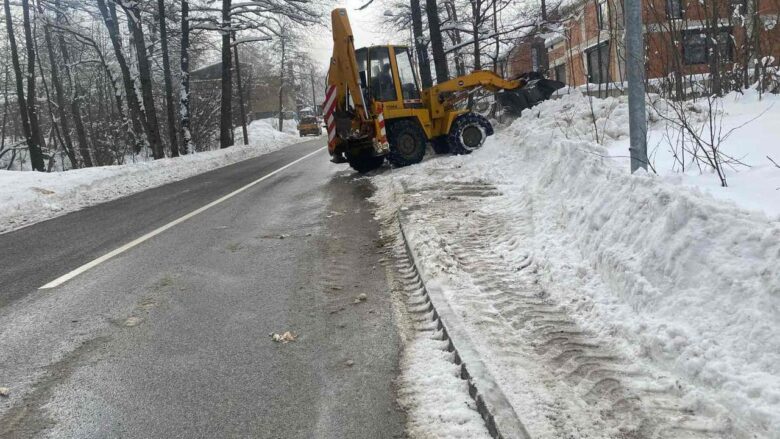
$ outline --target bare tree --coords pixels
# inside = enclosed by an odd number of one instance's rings
[[[168,34],[166,21],[165,6],[165,0],[158,0],[158,9],[160,28],[160,37],[163,68],[166,105],[167,123],[168,127],[169,143],[172,157],[179,157],[179,151],[176,128],[176,121],[174,108],[172,79],[168,47]]]
[[[32,102],[28,106],[28,101],[25,97],[23,77],[18,54],[18,49],[13,28],[12,14],[9,0],[4,0],[4,8],[9,45],[15,76],[19,109],[23,130],[31,160],[31,164],[34,170],[43,172],[45,169],[41,147],[39,132],[33,130],[30,118],[31,112],[29,106],[35,107],[34,84],[34,53],[32,53],[32,59],[28,61],[28,74],[31,66],[33,71],[28,77],[29,82],[33,83],[28,89],[28,96]],[[30,34],[28,40],[32,40],[31,30],[29,32],[29,4],[25,1],[23,4],[25,19],[25,35]],[[32,49],[32,44],[29,44],[28,58]],[[29,96],[30,87],[34,93]]]
[[[226,148],[233,145],[232,104],[232,81],[231,60],[232,56],[231,47],[231,0],[222,0],[222,7],[221,36],[222,40],[221,51],[222,56],[221,103],[220,134],[220,148]]]
[[[415,50],[417,56],[420,75],[423,88],[430,88],[433,84],[430,66],[430,61],[428,55],[428,47],[423,31],[423,27],[420,0],[410,0],[411,18]]]
[[[116,10],[113,2],[107,4],[105,0],[96,0],[102,17],[109,34],[117,64],[119,65],[123,80],[125,98],[127,102],[132,129],[136,138],[142,133],[146,134],[146,141],[150,138],[149,128],[146,118],[141,109],[140,103],[136,94],[135,83],[123,51]],[[135,144],[135,150],[137,153],[146,142],[140,143]]]
[[[62,135],[65,149],[72,167],[79,167],[79,163],[76,157],[74,148],[70,132],[70,126],[66,110],[63,88],[59,73],[58,64],[54,51],[54,45],[51,37],[50,26],[46,23],[43,28],[45,45],[47,49],[49,60],[49,65],[51,81],[54,88],[57,112],[57,116],[62,127]],[[38,5],[39,14],[43,17],[44,11],[39,0]],[[91,166],[91,159],[84,162],[84,166]]]
[[[180,151],[184,154],[194,152],[194,146],[192,142],[192,135],[190,127],[190,43],[189,0],[181,0],[181,30],[180,53],[181,82],[180,89],[180,112],[179,110],[182,143]]]
[[[141,18],[141,12],[137,3],[126,3],[119,2],[118,4],[123,8],[127,17],[127,24],[132,36],[132,40],[135,46],[140,85],[144,108],[144,112],[146,123],[148,127],[147,132],[148,138],[154,159],[164,158],[165,156],[161,139],[155,104],[149,59],[147,52],[147,48]]]
[[[444,49],[440,26],[440,19],[438,13],[438,6],[436,0],[426,0],[426,12],[428,20],[428,25],[436,75],[437,83],[441,83],[449,80],[449,70],[446,55]]]

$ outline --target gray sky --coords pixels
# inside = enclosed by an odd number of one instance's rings
[[[326,70],[332,53],[333,43],[330,27],[330,10],[340,7],[346,7],[355,39],[356,48],[376,44],[385,44],[393,42],[403,45],[405,36],[397,38],[397,41],[391,41],[393,37],[380,30],[383,19],[382,14],[386,8],[377,1],[361,12],[355,9],[364,4],[366,0],[337,0],[327,14],[326,21],[328,26],[327,30],[319,28],[312,30],[318,35],[310,35],[311,41],[310,55]]]

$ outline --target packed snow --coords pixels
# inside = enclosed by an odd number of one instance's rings
[[[460,378],[460,367],[452,362],[452,353],[446,351],[448,342],[420,335],[405,346],[401,367],[402,372],[398,382],[398,396],[400,404],[407,412],[407,432],[411,438],[471,439],[490,438],[484,422],[476,409],[475,403],[469,396],[468,383]]]
[[[672,167],[671,148],[661,141],[668,132],[664,118],[650,114],[651,161],[658,173],[629,174],[627,158],[627,111],[625,98],[592,99],[577,93],[539,105],[489,140],[483,148],[469,156],[441,157],[375,177],[381,214],[389,219],[400,209],[413,249],[427,278],[449,287],[448,299],[473,340],[486,340],[479,347],[487,364],[533,437],[623,437],[631,432],[639,437],[775,437],[780,428],[780,190],[780,171],[764,156],[780,157],[776,139],[780,137],[778,96],[729,95],[718,103],[725,131],[744,124],[721,144],[722,150],[750,166],[727,167],[728,188],[722,188],[713,172],[695,167],[683,170]],[[636,410],[647,417],[637,420],[622,396],[606,406],[603,401],[616,395],[638,395]],[[540,331],[557,331],[567,336],[540,340]],[[642,420],[661,423],[653,435]],[[592,364],[599,369],[581,375]],[[654,103],[662,112],[664,103]]]
[[[132,194],[147,189],[182,179],[274,151],[300,141],[293,121],[285,121],[283,132],[276,130],[276,119],[261,119],[253,122],[248,126],[250,145],[246,146],[241,145],[241,129],[236,134],[236,146],[226,149],[203,152],[180,157],[110,166],[87,168],[62,172],[43,173],[37,172],[0,170],[0,233],[12,230],[86,207]]]

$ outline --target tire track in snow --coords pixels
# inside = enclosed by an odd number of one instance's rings
[[[539,389],[532,389],[517,400],[535,403],[535,407],[514,407],[523,419],[524,411],[531,411],[541,437],[606,437],[638,439],[667,438],[697,439],[742,437],[727,421],[706,416],[707,407],[696,410],[686,405],[678,381],[651,371],[623,352],[616,352],[608,344],[582,329],[561,304],[556,303],[541,286],[534,255],[526,253],[522,259],[509,261],[505,255],[521,252],[518,236],[532,236],[534,231],[530,215],[526,218],[509,218],[482,208],[500,194],[497,187],[485,182],[458,182],[444,181],[438,187],[406,185],[405,192],[419,203],[406,206],[401,221],[419,229],[424,245],[435,246],[434,257],[424,259],[436,270],[449,268],[462,282],[449,296],[455,306],[462,311],[472,336],[487,340],[480,348],[498,381],[512,385],[519,367],[527,367],[521,373],[533,376],[529,383],[538,383]],[[572,416],[572,411],[579,411],[581,416]]]

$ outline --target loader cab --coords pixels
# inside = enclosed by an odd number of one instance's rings
[[[422,104],[419,83],[412,67],[410,55],[408,48],[404,46],[374,46],[355,50],[359,77],[363,95],[369,102],[381,102],[386,110],[393,110],[407,108],[422,108]]]

